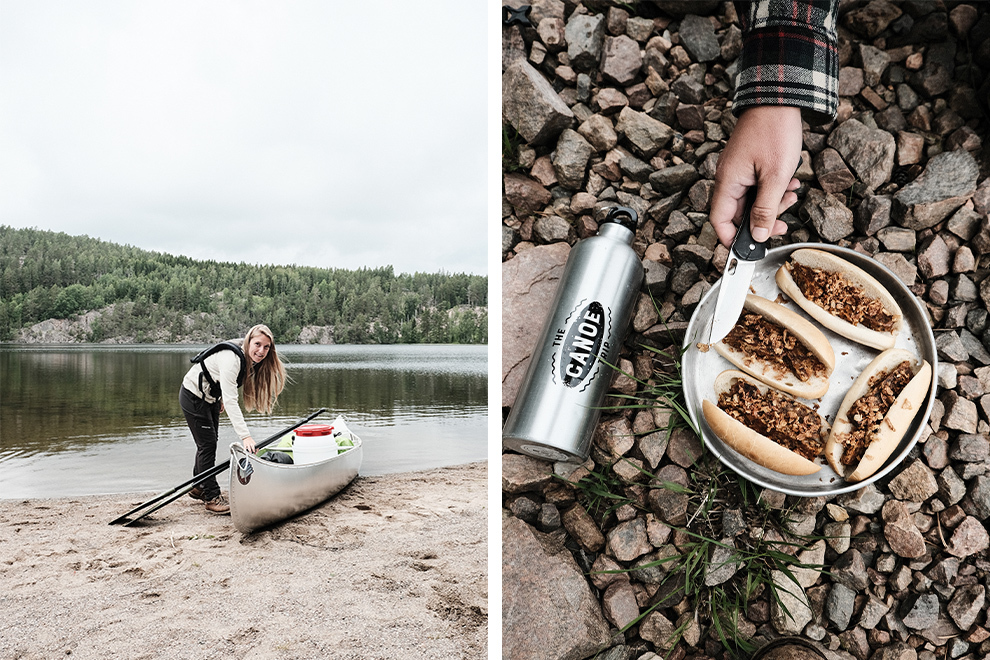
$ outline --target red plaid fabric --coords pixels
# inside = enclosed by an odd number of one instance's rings
[[[826,123],[835,118],[838,102],[838,55],[836,43],[836,21],[838,0],[757,0],[735,3],[743,31],[743,46],[732,112],[738,115],[748,107],[760,105],[784,105],[801,107],[803,119],[814,125]]]

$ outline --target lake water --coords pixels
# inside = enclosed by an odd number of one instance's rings
[[[179,384],[201,346],[180,345],[0,345],[0,498],[37,498],[166,490],[191,478],[195,446],[178,403]],[[250,431],[258,443],[323,407],[328,410],[310,423],[330,423],[340,413],[365,444],[362,475],[410,471],[487,459],[487,346],[436,345],[328,346],[277,345],[292,382],[283,392],[274,415],[245,414]],[[226,460],[228,444],[238,441],[225,414],[221,415],[218,461]],[[226,473],[218,478],[226,491]]]

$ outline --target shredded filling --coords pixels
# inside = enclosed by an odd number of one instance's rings
[[[723,341],[730,347],[745,354],[750,359],[758,359],[770,365],[778,377],[791,372],[804,383],[813,377],[827,377],[827,366],[792,334],[787,329],[757,314],[748,312],[744,310],[736,324]]]
[[[847,415],[853,430],[838,437],[844,448],[840,463],[853,466],[861,460],[867,448],[875,439],[884,418],[897,397],[914,375],[909,361],[904,361],[890,371],[880,373],[871,378],[868,392],[854,402],[848,411]]]
[[[783,447],[795,452],[809,460],[813,460],[821,454],[824,445],[821,417],[812,409],[770,388],[764,394],[754,385],[737,379],[728,390],[720,395],[718,406],[728,414],[749,428],[767,437]]]
[[[882,302],[866,295],[862,288],[852,283],[839,273],[808,267],[789,260],[787,267],[795,282],[806,298],[830,313],[854,325],[861,324],[867,328],[880,332],[891,332],[895,325],[895,317],[884,308]]]

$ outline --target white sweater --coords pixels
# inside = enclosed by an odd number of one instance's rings
[[[223,407],[233,426],[236,433],[241,440],[251,435],[246,424],[244,417],[238,403],[238,395],[237,378],[240,368],[240,358],[231,350],[221,350],[207,357],[204,362],[212,378],[221,385]],[[182,384],[187,390],[203,398],[208,403],[215,403],[215,399],[210,396],[208,391],[204,392],[200,388],[201,364],[197,363],[193,365],[185,375]],[[203,385],[208,389],[209,385],[203,377]]]

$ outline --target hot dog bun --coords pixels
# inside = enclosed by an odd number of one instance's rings
[[[788,475],[809,475],[821,470],[821,465],[783,446],[766,435],[746,425],[709,400],[704,400],[702,404],[704,418],[715,435],[739,453],[763,467]],[[814,440],[820,450],[828,433],[829,425],[818,413],[787,395],[776,390],[740,371],[730,370],[720,373],[715,382],[715,393],[721,402],[723,394],[730,398],[732,387],[737,381],[754,388],[764,397],[771,397],[773,402],[766,404],[779,411],[785,404],[799,406],[802,414],[808,419],[812,414],[820,420],[821,428],[819,434]],[[788,423],[782,418],[777,427],[785,429],[796,429],[798,424]],[[761,418],[766,422],[774,423],[761,413]]]
[[[806,312],[823,326],[853,341],[881,350],[892,348],[903,324],[903,315],[899,306],[884,286],[866,272],[844,259],[826,251],[811,249],[801,249],[793,251],[787,261],[776,273],[776,281],[780,289]],[[847,287],[828,286],[827,296],[830,301],[840,296],[838,289],[845,288],[843,296],[851,290],[858,290],[865,299],[871,301],[875,308],[869,312],[853,315],[854,321],[844,319],[834,313],[838,311],[838,306],[829,309],[828,304],[803,290],[792,272],[794,263],[831,276],[839,275],[845,280]],[[886,314],[890,323],[889,329],[872,329],[863,324],[881,319]],[[876,307],[876,302],[882,307],[882,314]],[[857,308],[846,305],[847,310]]]
[[[738,368],[761,381],[793,396],[809,399],[822,397],[828,390],[830,377],[835,367],[834,351],[823,333],[811,323],[797,313],[777,303],[755,295],[747,295],[742,314],[754,313],[781,327],[800,342],[806,350],[824,366],[824,370],[810,375],[803,381],[795,371],[784,363],[775,364],[749,353],[746,345],[731,346],[727,343],[740,328],[738,324],[731,334],[714,345],[715,350]],[[757,348],[764,348],[768,345],[764,337],[753,338]],[[793,358],[793,352],[791,356],[781,355],[782,358]]]
[[[826,443],[825,454],[832,469],[850,482],[860,481],[875,473],[887,460],[899,444],[917,413],[924,406],[924,400],[932,381],[932,368],[927,361],[919,360],[905,349],[888,349],[874,358],[850,387],[837,412],[832,430]],[[842,456],[856,429],[850,415],[850,410],[861,398],[870,393],[872,379],[889,375],[903,362],[908,362],[910,370],[910,379],[900,392],[891,392],[897,395],[887,410],[878,410],[877,415],[882,415],[882,420],[876,425],[864,424],[866,448],[861,458],[848,465],[842,463]],[[879,407],[872,398],[863,401],[870,411]]]

